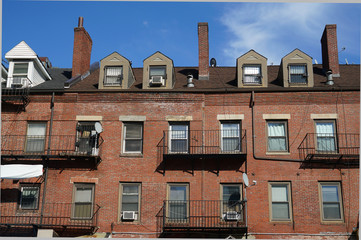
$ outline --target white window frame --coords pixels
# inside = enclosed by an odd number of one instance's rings
[[[27,131],[25,148],[25,152],[30,153],[40,153],[45,151],[46,142],[47,124],[46,122],[28,122],[27,125]],[[41,133],[34,135],[30,135],[30,126],[32,125],[42,125],[43,129],[43,133]],[[34,141],[34,140],[38,142],[42,142],[41,144],[37,144],[31,150],[31,142]]]
[[[149,79],[150,79],[154,76],[159,76],[163,77],[164,80],[168,79],[167,78],[167,66],[165,65],[150,65],[149,68]],[[163,70],[164,68],[164,73],[165,74],[161,75],[152,74],[152,69],[161,69]]]
[[[315,120],[315,134],[315,147],[317,152],[320,153],[336,153],[338,148],[337,135],[336,125],[336,121],[332,119],[328,120]],[[320,149],[319,145],[318,147],[318,142],[319,138],[333,138],[334,148],[334,149],[327,150],[329,149]],[[317,130],[317,124],[321,123],[319,124],[326,123],[332,124],[333,130],[332,128],[333,132],[331,133],[318,133]],[[332,136],[329,135],[332,134]]]
[[[175,122],[169,124],[169,153],[176,153],[174,154],[181,153],[189,153],[189,124],[184,122]],[[186,140],[186,147],[185,151],[172,151],[172,140],[182,140]],[[173,126],[185,126],[186,128],[186,137],[184,138],[175,138],[173,139],[173,131],[177,131],[178,130],[173,130]]]
[[[241,152],[242,150],[241,142],[242,136],[241,122],[239,121],[221,121],[221,148],[222,152]],[[227,124],[237,124],[238,126],[237,136],[230,136],[232,137],[226,136],[229,134],[225,134],[224,124],[225,125]],[[224,147],[224,139],[238,139],[238,149],[232,150],[225,150]],[[231,135],[233,135],[233,130],[232,133]]]
[[[123,66],[105,66],[104,73],[104,77],[103,86],[120,86],[122,85],[123,75]],[[108,69],[116,69],[116,68],[120,69],[120,75],[108,75]],[[108,81],[107,78],[110,77],[115,77],[119,78],[119,83],[113,83]]]
[[[319,193],[320,205],[321,221],[324,222],[343,222],[344,220],[343,207],[342,194],[341,183],[339,182],[320,182],[318,183],[319,187]],[[336,186],[337,188],[337,194],[338,200],[337,202],[324,202],[323,198],[323,194],[322,187],[324,186]],[[339,208],[340,218],[327,218],[325,217],[324,206],[325,203],[328,204],[338,204]]]
[[[120,184],[120,196],[119,205],[120,212],[119,217],[119,221],[129,221],[122,218],[123,214],[124,211],[131,211],[129,210],[124,210],[123,208],[123,200],[125,199],[122,197],[126,195],[131,196],[138,196],[138,203],[137,201],[138,207],[138,211],[135,211],[135,217],[134,221],[140,221],[141,207],[141,183],[122,182]],[[137,186],[138,190],[138,193],[124,193],[124,186]]]
[[[20,187],[20,194],[19,209],[24,210],[35,210],[39,209],[39,202],[40,190],[40,186],[38,185],[21,184]],[[35,202],[35,206],[33,207],[24,207],[23,204],[23,192],[27,190],[25,189],[31,189],[36,191],[36,195],[34,196]]]
[[[262,68],[261,64],[244,64],[243,67],[243,84],[246,85],[262,85]],[[258,68],[259,73],[258,74],[254,74],[246,73],[246,69],[249,68]],[[258,79],[258,81],[257,81],[252,82],[246,81],[246,77],[254,77],[254,79]]]
[[[286,120],[268,120],[266,121],[267,139],[267,152],[270,152],[275,153],[279,152],[283,153],[284,152],[289,152],[288,132],[288,121]],[[269,125],[271,123],[276,123],[283,124],[284,126],[284,136],[270,136]],[[285,140],[285,150],[274,150],[270,149],[270,147],[269,140],[273,138],[284,138]]]
[[[123,122],[123,143],[122,145],[123,153],[138,154],[142,154],[143,152],[143,145],[144,133],[144,129],[143,131],[144,126],[143,122]],[[127,131],[127,126],[129,126],[130,125],[136,125],[141,127],[141,137],[139,138],[132,138],[126,137]],[[138,151],[127,151],[126,146],[126,141],[129,141],[127,140],[134,141],[140,141],[140,150]]]
[[[291,183],[289,182],[269,182],[269,205],[270,221],[281,222],[291,222],[292,220],[292,200],[291,187]],[[273,205],[276,204],[287,204],[288,208],[288,213],[289,217],[287,218],[275,218],[273,215]],[[273,201],[273,194],[272,196],[273,191],[273,187],[286,187],[287,195],[286,194],[287,200],[285,201]]]

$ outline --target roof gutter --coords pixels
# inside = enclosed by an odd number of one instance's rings
[[[255,140],[256,136],[255,131],[255,124],[254,115],[255,95],[253,90],[251,93],[251,98],[250,105],[252,112],[252,144],[253,158],[256,160],[264,160],[275,161],[294,162],[303,162],[303,160],[297,159],[278,158],[260,157],[256,156],[255,151]]]

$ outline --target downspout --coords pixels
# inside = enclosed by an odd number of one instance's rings
[[[46,192],[47,183],[48,173],[48,161],[50,153],[51,145],[52,126],[53,124],[54,106],[54,100],[55,92],[53,92],[52,95],[50,107],[51,109],[51,115],[49,129],[48,147],[47,150],[46,158],[44,162],[46,164],[44,181],[44,185],[42,201],[41,213],[40,220],[40,225],[42,225],[44,208]]]
[[[263,160],[276,161],[295,162],[303,162],[303,160],[297,159],[291,159],[283,158],[279,159],[279,158],[260,157],[256,156],[255,151],[255,137],[256,139],[255,131],[255,127],[254,112],[255,98],[255,94],[253,90],[251,93],[251,98],[250,105],[252,112],[252,142],[253,158],[256,160]]]

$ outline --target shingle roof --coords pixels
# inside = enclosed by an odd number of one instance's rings
[[[64,82],[69,79],[71,78],[71,73],[72,69],[70,68],[48,68],[47,70],[50,75],[52,78],[52,80],[42,83],[32,88],[32,89],[37,90],[60,90],[64,89]]]
[[[99,73],[99,69],[98,69],[91,73],[88,77],[77,83],[67,90],[68,91],[141,91],[184,91],[188,92],[199,91],[248,91],[253,89],[251,88],[237,88],[237,76],[236,67],[218,67],[210,68],[210,76],[209,80],[198,80],[198,67],[175,67],[174,70],[176,79],[174,88],[171,90],[162,90],[158,89],[144,90],[142,89],[143,75],[143,68],[133,68],[134,75],[136,80],[129,90],[128,89],[114,90],[98,90]],[[349,88],[356,90],[360,88],[360,65],[340,65],[340,77],[334,78],[335,85],[330,86],[325,84],[326,80],[326,77],[323,72],[321,63],[313,65],[314,75],[314,88],[304,87],[290,87],[286,88],[282,86],[282,81],[277,79],[280,66],[268,66],[268,88],[254,88],[254,90],[281,91],[308,90],[314,89],[317,90],[336,88]],[[187,88],[187,75],[192,74],[194,78],[194,88]]]

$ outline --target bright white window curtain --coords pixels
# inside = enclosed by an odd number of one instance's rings
[[[288,189],[287,185],[275,185],[273,186],[272,187],[272,219],[289,219],[290,217],[289,211],[288,194]]]
[[[236,123],[222,123],[222,150],[225,151],[231,151],[240,150],[240,124]]]
[[[245,66],[243,72],[244,70],[244,83],[247,84],[261,84],[261,79],[260,74],[261,74],[260,70],[260,66]]]
[[[336,150],[335,141],[335,135],[334,126],[333,122],[318,122],[316,123],[317,143],[317,150],[320,151],[334,151]]]
[[[44,151],[45,143],[46,124],[44,123],[29,123],[28,126],[27,136],[26,149],[27,152],[40,152]]]
[[[105,85],[120,85],[121,83],[122,68],[120,67],[107,67],[106,70],[106,74]]]
[[[286,151],[287,149],[286,143],[286,139],[285,124],[283,123],[268,123],[268,150],[271,151]]]
[[[338,192],[339,190],[337,185],[325,185],[323,186],[322,187],[322,191],[323,211],[323,216],[325,220],[330,220],[341,219],[341,214],[340,201]]]

